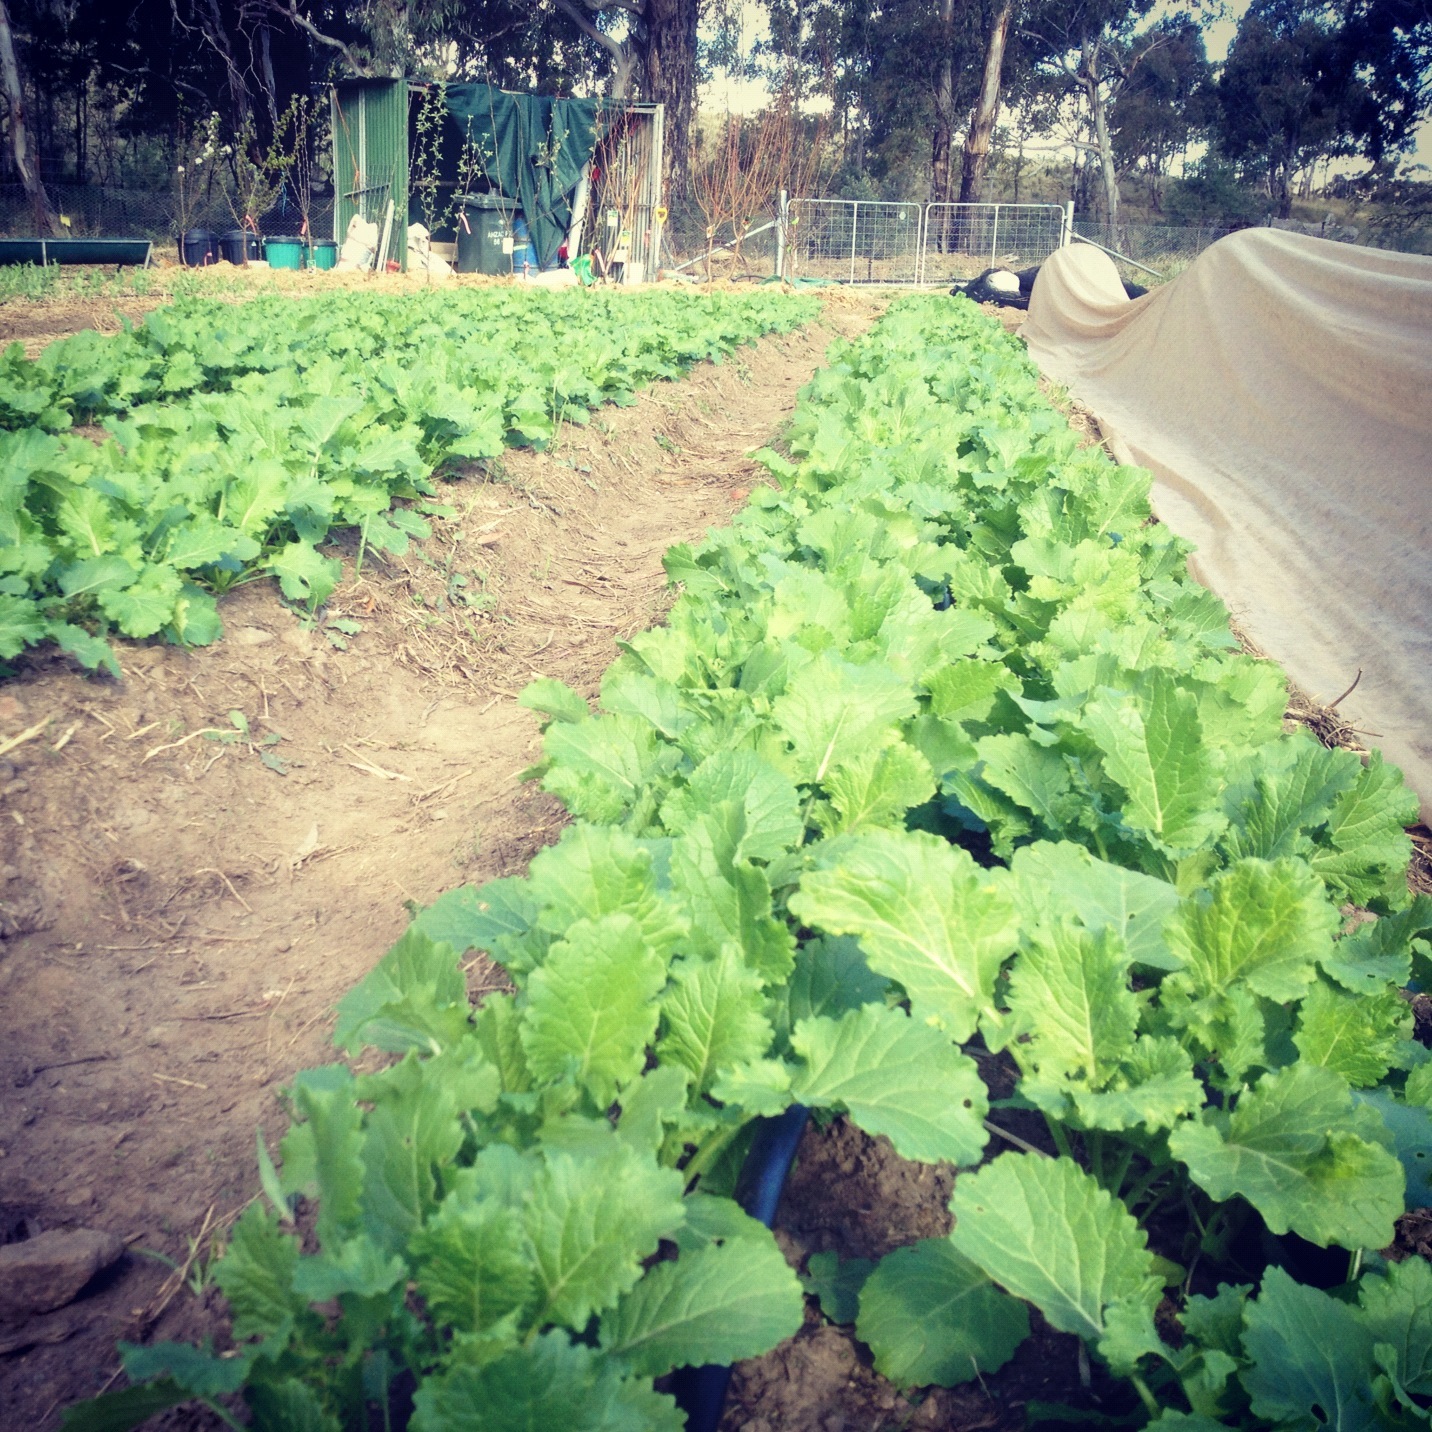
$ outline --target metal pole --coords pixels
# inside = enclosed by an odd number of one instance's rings
[[[1066,202],[1064,209],[1063,229],[1060,247],[1068,246],[1073,243],[1074,225],[1074,202],[1072,199]]]
[[[858,224],[858,215],[859,201],[852,201],[852,237],[850,267],[850,283],[855,283],[856,263],[856,255]]]
[[[777,278],[784,278],[786,233],[788,218],[788,191],[783,188],[779,191],[778,204],[778,219],[776,239],[776,251],[775,274]]]
[[[995,267],[997,262],[997,230],[1000,205],[996,203],[993,205],[992,220],[991,255],[991,267]]]
[[[730,243],[716,246],[692,259],[671,267],[669,272],[679,272],[695,264],[702,262],[710,255],[730,250],[734,247],[735,239]],[[749,229],[740,237],[742,241],[778,226],[777,221],[769,221],[763,225]]]
[[[1092,246],[1109,256],[1162,280],[1166,276],[1159,271],[1132,259],[1116,250],[1099,243],[1082,235],[1074,235],[1077,242]]]

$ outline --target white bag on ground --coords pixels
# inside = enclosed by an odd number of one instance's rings
[[[436,277],[446,277],[452,275],[453,269],[444,259],[432,252],[431,236],[429,230],[421,223],[410,224],[407,233],[407,264],[409,272],[425,272]]]
[[[335,269],[339,271],[357,271],[370,270],[373,266],[379,238],[378,224],[367,221],[355,214],[350,221]]]

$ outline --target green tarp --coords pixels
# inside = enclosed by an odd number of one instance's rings
[[[598,101],[509,93],[484,84],[460,84],[447,87],[446,106],[473,150],[490,183],[505,196],[520,201],[542,268],[552,265],[570,227],[572,193],[597,141]]]

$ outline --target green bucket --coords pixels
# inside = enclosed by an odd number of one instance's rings
[[[270,269],[298,270],[302,268],[304,243],[299,237],[269,237],[266,242],[266,254]]]
[[[330,241],[320,241],[313,244],[310,251],[310,261],[313,268],[324,271],[331,270],[335,267],[337,261],[338,249],[336,242]]]

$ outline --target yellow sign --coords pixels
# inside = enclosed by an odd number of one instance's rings
[[[666,222],[668,215],[668,208],[664,205],[657,205],[652,212],[656,223],[663,224]]]

